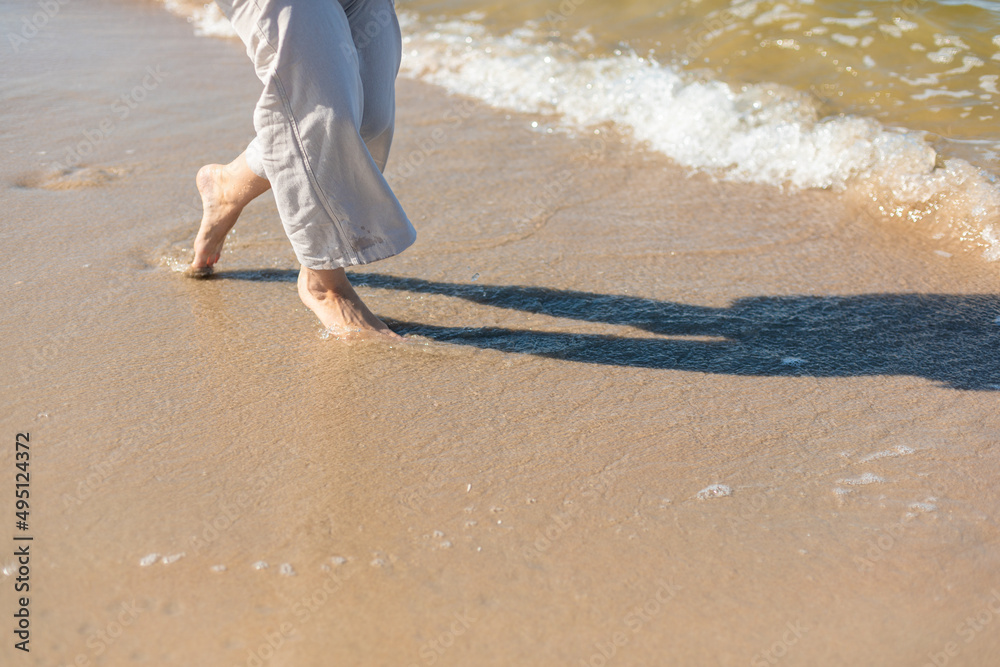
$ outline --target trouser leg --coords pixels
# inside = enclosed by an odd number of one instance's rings
[[[359,70],[363,91],[362,123],[359,132],[380,171],[384,171],[393,137],[395,116],[395,80],[398,73],[401,57],[401,35],[392,0],[346,0],[341,3],[345,10],[359,61]],[[246,154],[247,164],[256,175],[266,179],[259,140],[255,137],[247,147]]]
[[[393,137],[395,116],[395,80],[399,69],[401,57],[401,35],[392,0],[341,0],[350,26],[359,61],[359,68],[363,89],[363,112],[360,133],[369,151],[379,168],[384,171]]]
[[[257,137],[251,152],[259,150],[260,159],[247,155],[252,170],[260,169],[271,183],[285,230],[301,263],[311,269],[328,269],[371,262],[399,253],[414,241],[415,232],[381,173],[391,140],[394,100],[388,89],[398,67],[399,40],[395,17],[360,49],[356,46],[345,6],[333,0],[217,0],[246,45],[264,89],[253,116]],[[378,21],[377,9],[392,8],[391,1],[345,3],[356,17]],[[372,79],[372,104],[366,120],[364,73]]]
[[[244,154],[247,165],[254,174],[261,178],[267,178],[263,165],[263,155],[259,140],[255,137],[247,147]]]

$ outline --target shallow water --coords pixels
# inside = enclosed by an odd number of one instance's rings
[[[407,253],[352,274],[365,301],[413,339],[402,346],[338,345],[295,298],[295,261],[268,195],[246,209],[212,280],[190,281],[173,269],[188,260],[199,212],[192,178],[200,165],[236,156],[252,134],[251,111],[260,88],[240,46],[193,36],[189,26],[149,3],[68,5],[14,68],[0,70],[3,145],[0,236],[12,252],[2,267],[4,433],[33,432],[36,627],[30,664],[283,665],[598,665],[619,636],[614,664],[746,665],[782,651],[784,664],[921,664],[957,641],[966,664],[988,664],[1000,649],[997,636],[962,625],[992,604],[997,575],[997,370],[1000,277],[977,254],[948,254],[895,219],[878,225],[859,221],[840,193],[715,180],[623,139],[609,126],[594,144],[546,130],[553,117],[501,110],[414,80],[401,80],[392,182],[421,236]],[[67,173],[50,171],[142,81],[151,65],[168,75]],[[35,5],[21,0],[2,7],[15,20]],[[4,587],[12,571],[10,555],[0,558]],[[13,448],[4,447],[0,465],[13,469]],[[122,628],[123,603],[136,617]]]
[[[551,38],[574,44],[582,54],[601,56],[624,48],[693,71],[706,70],[713,76],[731,83],[777,82],[814,95],[823,104],[825,113],[851,113],[877,118],[885,124],[932,132],[951,153],[974,156],[978,163],[995,170],[1000,139],[1000,99],[996,90],[1000,51],[1000,8],[992,2],[856,0],[831,2],[691,0],[676,2],[569,0],[558,4],[533,1],[498,3],[463,1],[408,0],[399,7],[433,16],[471,19],[501,33],[531,24]]]

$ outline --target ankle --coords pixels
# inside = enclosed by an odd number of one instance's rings
[[[307,295],[313,300],[324,303],[331,304],[354,304],[350,296],[338,291],[314,286],[310,286],[306,288]]]
[[[356,294],[343,269],[329,270],[315,270],[302,267],[300,274],[299,281],[309,293],[318,296],[322,295],[345,300],[357,299]]]
[[[223,168],[219,176],[218,203],[219,206],[226,209],[230,212],[234,212],[241,211],[244,206],[240,204],[239,197],[239,193],[235,191],[233,179],[228,178],[225,174],[225,168]]]

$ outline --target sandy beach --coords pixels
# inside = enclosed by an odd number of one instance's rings
[[[905,221],[874,220],[841,193],[716,181],[623,140],[611,126],[587,135],[548,131],[547,118],[499,111],[422,82],[399,79],[397,139],[387,173],[419,236],[404,254],[349,273],[367,304],[409,340],[393,345],[330,341],[295,294],[296,263],[269,194],[249,206],[227,244],[215,278],[199,282],[182,277],[201,212],[193,177],[200,165],[232,159],[253,135],[251,111],[261,90],[241,44],[193,36],[191,26],[154,2],[65,3],[16,53],[5,38],[0,74],[3,333],[2,557],[2,665],[212,666],[610,665],[991,665],[1000,657],[1000,527],[997,523],[1000,421],[1000,265],[963,246],[908,233]],[[15,527],[16,434],[30,433],[30,517],[26,531]],[[20,0],[0,6],[0,33],[18,31],[38,5]],[[17,536],[30,536],[30,592],[15,593]],[[30,597],[30,653],[14,648],[19,596]]]

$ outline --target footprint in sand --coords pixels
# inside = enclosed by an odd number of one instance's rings
[[[51,171],[45,171],[30,173],[22,176],[15,181],[14,186],[21,188],[55,190],[75,190],[93,187],[99,187],[107,185],[119,179],[127,173],[127,169],[120,167],[77,166]]]

